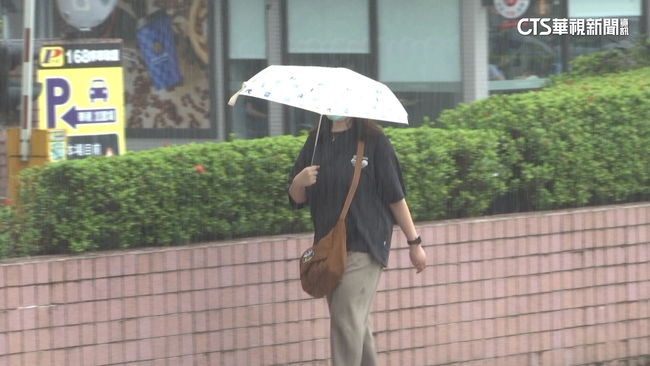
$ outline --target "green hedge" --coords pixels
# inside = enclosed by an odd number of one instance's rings
[[[9,234],[0,237],[0,255],[7,256],[61,252],[80,252],[101,249],[180,244],[215,239],[309,231],[311,226],[308,210],[293,210],[289,207],[285,190],[287,175],[306,137],[281,136],[256,140],[236,140],[232,142],[195,144],[166,147],[108,158],[99,157],[48,164],[43,168],[32,168],[21,174],[20,205],[4,231]],[[415,218],[423,220],[481,214],[496,196],[505,192],[506,171],[498,162],[496,133],[488,131],[448,131],[424,127],[411,129],[386,129],[402,162],[409,200]]]
[[[550,78],[547,84],[552,85],[587,76],[600,76],[648,67],[650,66],[650,39],[646,36],[639,36],[630,47],[619,47],[593,53],[586,55],[581,55],[572,60],[570,64],[570,71],[558,75]]]
[[[385,129],[387,135],[393,144],[399,159],[406,184],[407,200],[414,220],[420,221],[474,216],[481,215],[497,196],[506,192],[506,183],[510,174],[509,170],[499,162],[497,133],[490,131],[467,131],[461,130],[449,131],[426,127],[402,129]]]
[[[30,169],[22,176],[20,210],[26,221],[26,229],[33,233],[23,245],[33,247],[45,252],[67,250],[75,252],[105,248],[179,244],[210,238],[218,239],[252,234],[258,232],[282,232],[296,226],[305,226],[308,217],[303,213],[290,210],[284,197],[279,192],[283,189],[287,171],[301,147],[301,141],[290,136],[256,141],[237,141],[223,144],[211,143],[167,147],[109,158],[100,157],[50,164],[43,169]]]
[[[512,175],[508,182],[507,208],[500,208],[502,212],[523,211],[619,202],[646,196],[649,192],[650,159],[650,67],[618,74],[569,80],[535,92],[507,95],[499,95],[443,112],[439,119],[440,124],[451,130],[492,130],[498,132],[500,141],[499,154],[501,162],[510,168]]]
[[[597,77],[566,78],[536,92],[495,96],[443,112],[437,122],[444,128],[385,128],[401,162],[407,189],[407,200],[416,221],[475,216],[493,213],[570,207],[647,199],[650,194],[650,67]],[[310,231],[311,227],[308,210],[290,210],[285,191],[286,177],[306,137],[281,136],[262,139],[165,147],[108,158],[98,157],[49,164],[43,168],[27,169],[20,177],[20,205],[0,207],[0,257],[180,244],[209,240]]]

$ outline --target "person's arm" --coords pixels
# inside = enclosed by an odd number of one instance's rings
[[[310,159],[313,153],[314,140],[310,137],[308,137],[295,162],[288,176],[285,187],[290,206],[294,209],[300,209],[310,204],[306,188],[311,185],[316,181],[318,166],[310,166]]]
[[[402,199],[389,205],[395,219],[405,235],[408,241],[412,241],[416,239],[418,235],[405,199]],[[409,253],[411,261],[418,273],[422,272],[426,266],[426,254],[420,244],[416,244],[414,245],[409,245]]]
[[[307,199],[306,191],[306,187],[303,186],[297,183],[295,179],[294,179],[289,187],[288,191],[291,198],[295,203],[299,205],[305,203]]]
[[[405,199],[401,199],[401,200],[391,204],[389,206],[398,224],[402,230],[406,237],[406,239],[410,241],[415,239],[418,235],[411,216],[408,206]]]
[[[288,191],[291,198],[296,204],[301,204],[307,202],[306,187],[313,185],[316,181],[319,166],[313,165],[305,168],[293,179],[289,187]]]
[[[388,139],[382,135],[378,140],[377,153],[375,159],[379,191],[382,198],[388,205],[392,213],[395,220],[402,230],[408,241],[412,241],[418,237],[417,231],[415,227],[407,204],[405,198],[405,189],[402,178],[401,169],[394,150]],[[420,244],[410,245],[409,255],[412,263],[418,273],[422,272],[426,266],[426,255]]]

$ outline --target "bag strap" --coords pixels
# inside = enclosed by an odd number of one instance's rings
[[[355,165],[353,179],[350,187],[340,216],[340,220],[345,219],[350,206],[358,184],[360,176],[361,168],[363,160],[363,155],[365,143],[362,139],[358,143]]]

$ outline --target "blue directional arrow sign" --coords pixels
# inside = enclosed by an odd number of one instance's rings
[[[75,130],[78,125],[93,125],[100,124],[115,123],[117,119],[116,112],[116,108],[95,108],[77,109],[75,104],[60,118]]]

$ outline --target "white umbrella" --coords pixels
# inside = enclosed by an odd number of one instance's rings
[[[261,71],[243,84],[241,89],[230,98],[228,104],[233,106],[236,102],[238,96],[243,95],[283,104],[311,111],[321,115],[337,115],[408,124],[408,114],[399,100],[386,85],[346,68],[337,68],[310,66],[299,66],[271,65]],[[320,120],[317,135],[320,131]]]
[[[408,114],[398,99],[386,85],[346,68],[332,68],[328,67],[271,65],[261,71],[243,84],[242,89],[232,96],[228,104],[234,105],[238,95],[246,95],[303,109],[323,115],[341,115],[408,124]]]

